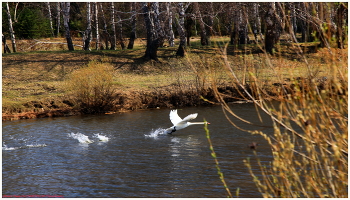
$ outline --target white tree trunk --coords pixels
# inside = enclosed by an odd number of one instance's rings
[[[114,4],[115,3],[111,2],[111,19],[112,23],[111,21],[112,27],[112,35],[111,46],[111,50],[116,50],[116,34],[115,19],[115,15]]]
[[[48,10],[49,20],[51,32],[52,36],[54,36],[54,31],[53,27],[52,16],[50,4],[51,3],[47,2],[46,3]]]
[[[159,17],[159,3],[157,2],[153,2],[149,3],[143,3],[143,8],[145,23],[147,31],[147,44],[146,51],[144,57],[144,58],[148,60],[151,59],[158,61],[157,53],[158,47],[159,47],[163,44],[164,40],[164,36],[165,36],[163,27],[161,25]]]
[[[177,51],[176,55],[184,57],[186,48],[187,41],[185,29],[185,12],[184,3],[178,3],[179,17],[177,26],[177,30],[180,38],[180,42],[179,47]]]
[[[70,2],[62,2],[61,5],[62,10],[63,14],[64,23],[65,31],[65,36],[67,41],[68,49],[71,51],[75,50],[74,49],[73,43],[72,40],[70,33],[69,24],[69,18],[70,6]]]
[[[13,24],[12,21],[12,19],[10,11],[8,1],[6,4],[6,12],[8,17],[9,25],[9,30],[12,44],[13,52],[16,52],[16,46],[15,35],[12,24]]]
[[[91,23],[92,20],[91,15],[91,3],[89,2],[87,2],[87,30],[86,28],[85,33],[83,37],[84,43],[84,50],[86,51],[90,50],[90,46],[92,38]]]
[[[95,18],[96,34],[96,50],[99,50],[100,48],[100,42],[99,29],[98,14],[98,2],[93,3],[95,4]]]
[[[60,13],[61,13],[60,4],[58,1],[56,5],[57,17],[56,15],[57,24],[56,37],[59,37],[60,33],[59,35],[60,27],[60,16],[61,18]]]
[[[173,19],[171,7],[171,2],[166,2],[166,6],[168,18],[168,39],[169,45],[170,47],[174,47],[175,46],[174,43],[174,34],[172,25],[173,21],[172,19]]]

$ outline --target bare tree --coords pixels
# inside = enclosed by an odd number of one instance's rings
[[[117,23],[118,31],[118,39],[120,46],[121,44],[121,49],[125,49],[125,46],[123,36],[123,26],[121,16],[122,15],[118,14],[118,18],[119,22]]]
[[[344,41],[346,37],[346,33],[347,32],[343,31],[344,22],[343,22],[345,18],[345,13],[348,9],[347,8],[344,4],[345,3],[339,3],[339,5],[337,9],[336,18],[336,23],[337,27],[336,34],[337,44],[338,48],[344,49]]]
[[[168,24],[167,29],[167,33],[169,45],[170,47],[174,47],[175,46],[174,41],[174,34],[172,25],[173,21],[173,16],[172,11],[171,2],[166,2],[166,6],[168,21],[167,26]]]
[[[11,53],[11,52],[7,44],[6,43],[6,38],[2,33],[2,40],[4,48],[4,53]]]
[[[265,48],[268,53],[273,54],[276,49],[275,45],[278,41],[281,33],[281,26],[280,21],[277,17],[277,11],[275,5],[275,3],[268,3],[268,8],[267,12],[265,16],[266,29],[265,38]]]
[[[100,8],[103,21],[103,29],[101,37],[101,40],[104,40],[105,44],[105,49],[109,49],[108,48],[109,45],[108,45],[110,37],[110,35],[107,29],[107,22],[106,18],[104,14],[104,10],[101,2],[100,4]],[[103,45],[101,45],[100,48],[103,49]]]
[[[259,3],[252,3],[253,13],[253,22],[252,29],[256,43],[258,43],[258,35],[259,35],[261,40],[263,40],[263,38],[261,28],[261,21],[259,13],[259,7],[260,7]]]
[[[158,48],[159,47],[163,44],[164,40],[164,32],[163,28],[160,23],[159,14],[159,3],[157,2],[152,2],[150,3],[143,3],[143,6],[144,18],[147,31],[147,44],[146,51],[144,57],[144,58],[148,60],[152,59],[156,61],[159,61],[157,56],[157,52]]]
[[[238,38],[239,42],[237,42],[241,45],[242,44],[247,44],[248,42],[248,22],[246,14],[246,8],[244,4],[245,3],[238,3],[239,7],[238,18]]]
[[[92,38],[91,21],[92,21],[91,12],[91,3],[89,2],[87,2],[87,10],[86,8],[87,14],[87,27],[83,35],[84,46],[84,50],[86,51],[90,50],[90,45]]]
[[[111,17],[112,33],[111,48],[111,50],[116,50],[116,34],[115,19],[115,9],[114,4],[115,3],[111,2]]]
[[[7,14],[8,18],[9,26],[9,30],[12,44],[13,52],[16,52],[17,51],[16,44],[15,35],[13,27],[12,19],[10,11],[9,4],[10,3],[6,2],[6,8],[5,10]]]
[[[130,2],[130,9],[132,14],[131,19],[131,28],[130,37],[127,49],[133,49],[135,38],[136,40],[136,19],[137,15],[136,10],[136,2],[132,2],[131,4]]]
[[[95,20],[96,36],[96,50],[99,50],[100,48],[100,43],[99,28],[98,13],[98,2],[96,2],[94,3],[95,7]]]
[[[49,2],[46,2],[47,7],[48,11],[48,15],[49,19],[50,27],[52,35],[53,37],[54,35],[53,23],[51,11],[51,7]]]
[[[184,3],[178,3],[178,14],[179,14],[177,26],[177,30],[179,34],[180,40],[179,48],[178,49],[176,53],[176,55],[183,57],[185,55],[186,49],[186,40],[185,23],[185,8]]]
[[[185,26],[187,41],[187,46],[190,46],[190,41],[192,34],[192,28],[193,28],[195,24],[195,20],[193,16],[193,3],[188,3],[188,5],[186,9],[185,16]],[[195,35],[197,35],[196,33]]]
[[[63,14],[64,23],[65,31],[65,35],[67,42],[68,48],[70,51],[74,51],[74,48],[72,40],[70,33],[69,22],[70,2],[61,2],[61,7]]]
[[[209,45],[209,38],[207,33],[206,30],[205,24],[203,20],[199,6],[199,3],[197,2],[193,2],[195,11],[196,13],[196,15],[198,19],[201,31],[200,30],[201,39],[201,43],[203,46],[208,45]]]
[[[61,18],[60,20],[61,17],[60,16],[61,11],[60,7],[60,3],[58,2],[57,1],[56,8],[56,13],[57,11],[56,20],[56,28],[57,26],[56,30],[57,28],[56,33],[56,37],[60,36],[59,35],[61,21],[60,23]]]

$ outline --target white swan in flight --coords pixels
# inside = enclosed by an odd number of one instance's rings
[[[183,119],[181,119],[177,113],[177,110],[171,110],[169,115],[170,117],[170,119],[174,126],[171,127],[165,130],[166,133],[171,134],[176,131],[182,129],[183,129],[191,125],[202,124],[211,124],[208,122],[187,122],[196,118],[198,114],[197,113],[191,114],[186,117]]]

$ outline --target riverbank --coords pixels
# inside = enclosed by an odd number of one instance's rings
[[[67,92],[66,82],[70,74],[76,70],[81,69],[94,62],[113,67],[113,107],[108,110],[102,110],[101,113],[125,112],[139,109],[176,108],[190,106],[208,105],[219,102],[213,90],[220,92],[227,102],[246,101],[244,91],[235,83],[225,67],[220,48],[216,47],[195,47],[189,48],[188,56],[184,58],[175,57],[176,47],[160,48],[158,54],[161,62],[143,61],[141,57],[145,51],[142,47],[131,50],[103,51],[79,51],[70,52],[61,50],[28,52],[9,54],[4,54],[2,59],[3,67],[2,81],[3,85],[2,117],[3,121],[9,120],[76,115],[82,113],[74,99],[74,95]],[[294,94],[296,85],[303,84],[309,80],[307,68],[317,75],[316,79],[318,87],[322,87],[336,75],[331,73],[333,66],[345,66],[347,62],[347,50],[331,49],[319,49],[317,53],[302,55],[311,63],[308,67],[301,57],[291,53],[289,48],[283,48],[279,55],[272,56],[267,59],[263,53],[254,53],[254,46],[249,46],[244,50],[227,48],[227,57],[234,67],[238,79],[245,83],[245,87],[250,91],[254,88],[254,84],[261,84],[265,89],[265,98],[283,98],[284,94]],[[260,79],[259,83],[252,79],[251,71],[255,72],[254,76]]]

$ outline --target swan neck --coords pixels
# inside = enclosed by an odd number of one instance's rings
[[[207,122],[189,122],[190,125],[201,124],[207,124]]]

